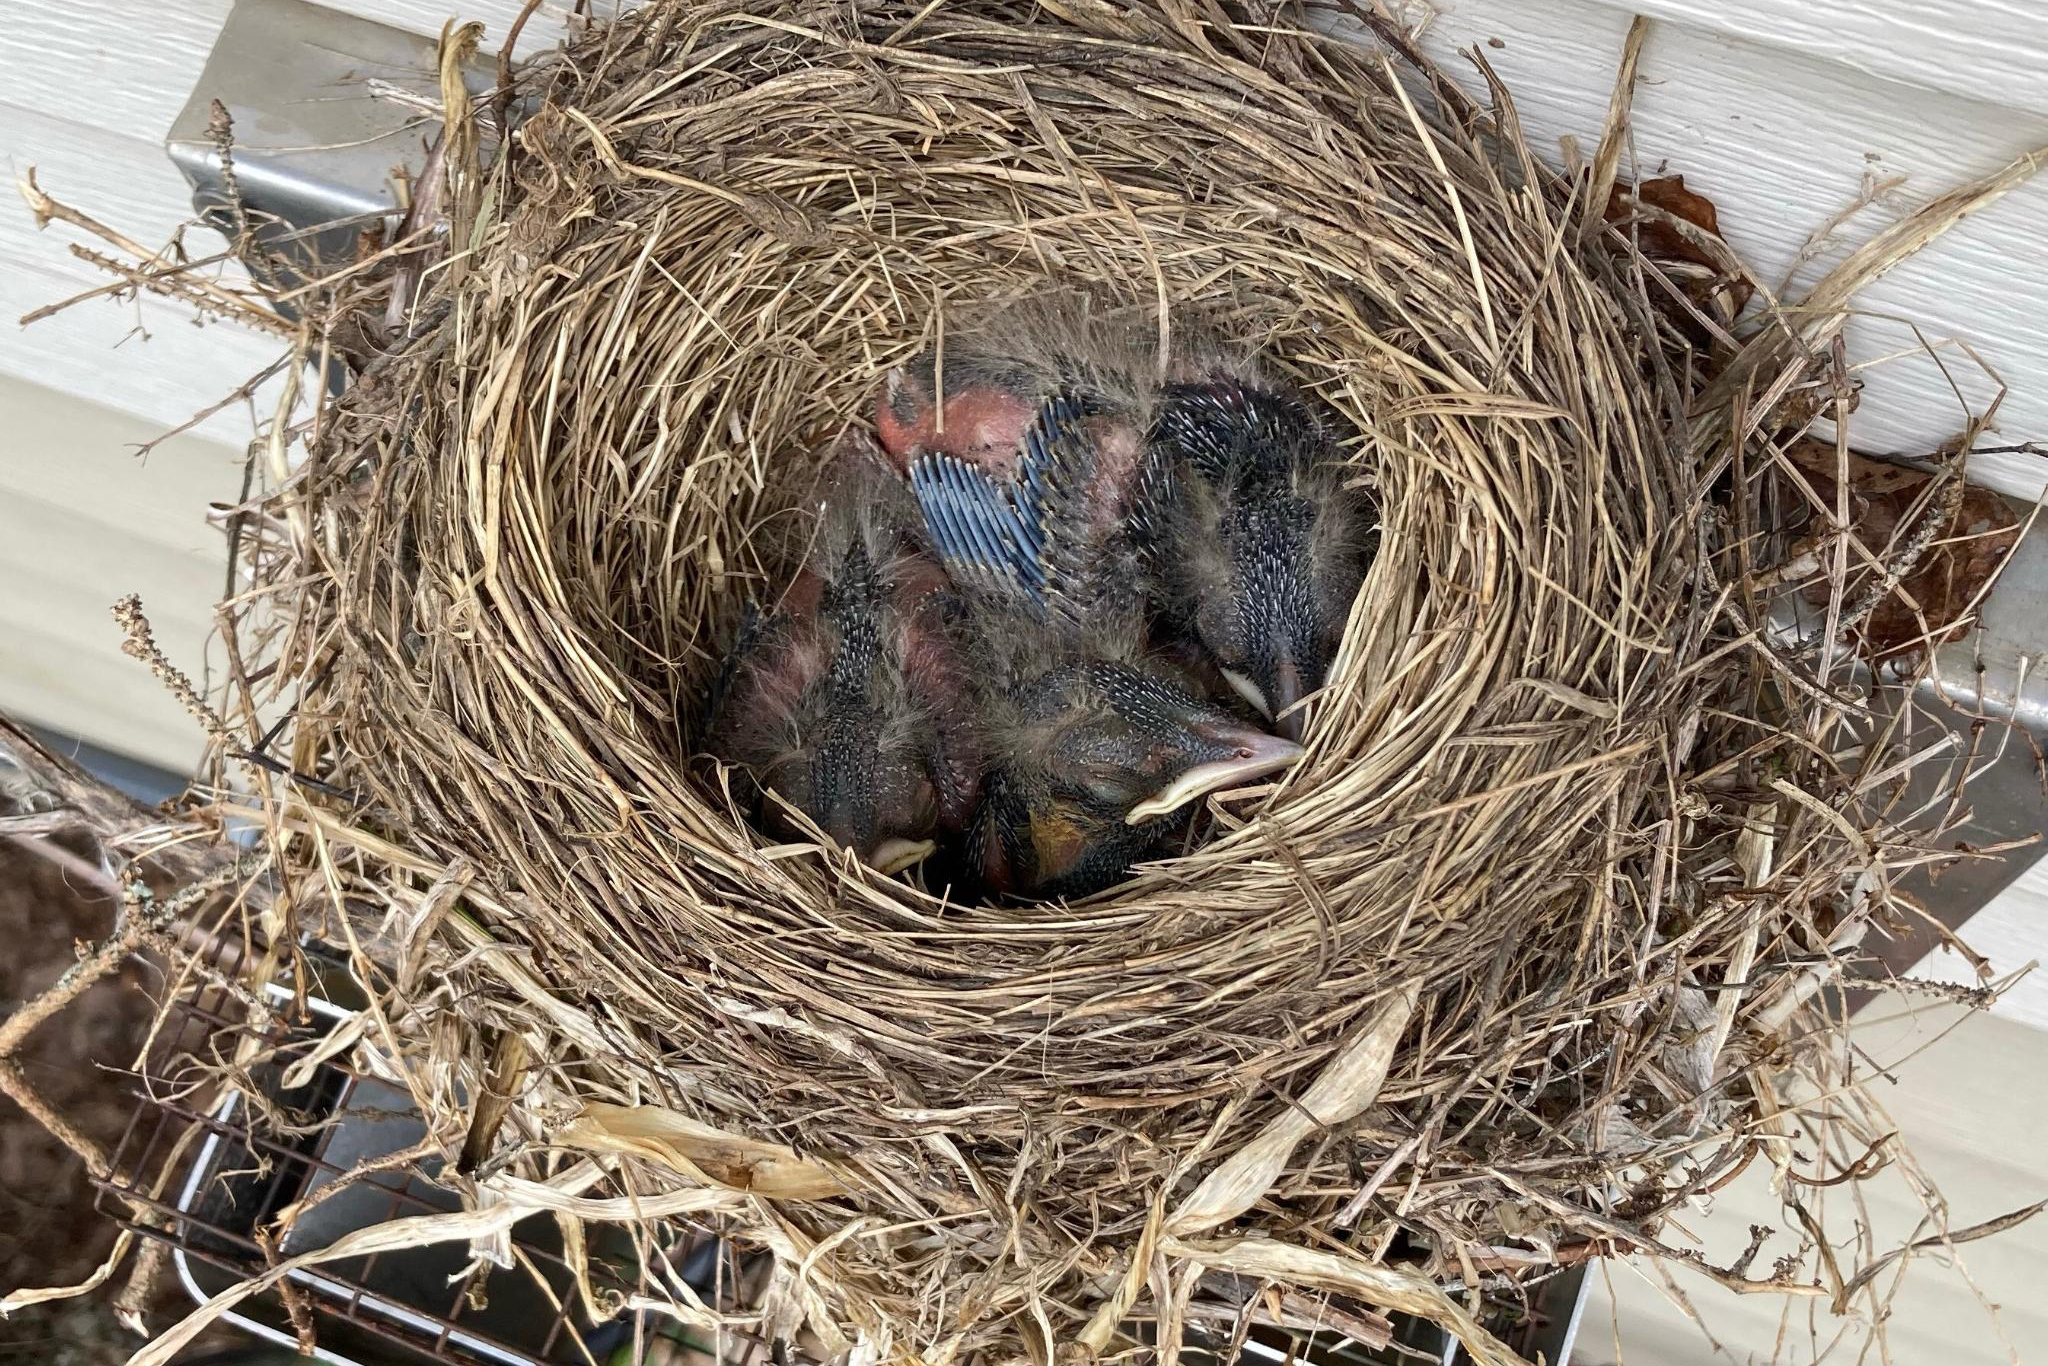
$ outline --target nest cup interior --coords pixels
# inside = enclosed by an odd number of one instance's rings
[[[1421,1000],[1381,1101],[1416,1116],[1455,1104],[1458,1123],[1525,1157],[1572,1155],[1581,1062],[1627,1044],[1628,1026],[1594,1006],[1637,985],[1656,910],[1639,830],[1709,673],[1689,673],[1693,474],[1647,306],[1513,137],[1482,136],[1446,117],[1423,81],[1402,89],[1378,53],[1326,38],[1225,29],[1180,10],[972,4],[793,8],[772,24],[727,6],[650,7],[555,64],[508,173],[459,189],[451,212],[476,249],[433,284],[421,341],[344,406],[333,441],[382,452],[339,533],[344,776],[415,843],[494,889],[506,941],[563,997],[600,1003],[616,1055],[587,1092],[661,1102],[866,1172],[863,1198],[918,1215],[954,1191],[997,1226],[1031,1202],[1034,1248],[1130,1235],[1162,1181],[1199,1150],[1232,1151],[1396,990]],[[1378,493],[1385,533],[1298,766],[1274,789],[1212,802],[1215,838],[1082,905],[961,905],[753,832],[709,775],[688,724],[744,602],[771,595],[831,435],[870,416],[877,382],[973,302],[1072,287],[1147,314],[1166,352],[1197,317],[1250,347],[1342,418],[1345,456]],[[964,1163],[909,1137],[970,1135]]]

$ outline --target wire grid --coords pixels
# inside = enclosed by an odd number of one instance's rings
[[[186,1284],[199,1296],[266,1271],[274,1259],[255,1235],[274,1213],[349,1172],[328,1150],[340,1126],[326,1122],[372,1089],[404,1099],[342,1056],[324,1061],[305,1085],[286,1094],[279,1083],[281,1062],[254,1073],[270,1105],[305,1111],[316,1121],[303,1136],[280,1136],[251,1121],[244,1098],[190,1085],[188,1075],[233,1037],[257,1034],[267,1053],[281,1057],[312,1042],[318,1031],[289,1025],[281,1010],[259,1031],[227,981],[232,972],[197,975],[169,1009],[108,1177],[97,1182],[99,1211],[141,1236],[166,1242],[186,1261]],[[356,1366],[387,1360],[395,1347],[404,1359],[479,1366],[608,1366],[631,1337],[631,1323],[594,1324],[581,1314],[571,1272],[545,1219],[532,1219],[512,1230],[515,1268],[469,1269],[431,1294],[396,1295],[379,1277],[391,1258],[414,1256],[420,1249],[375,1254],[292,1276],[317,1316],[325,1353],[346,1364],[357,1341],[377,1351]],[[1397,1315],[1397,1345],[1374,1351],[1332,1333],[1305,1334],[1262,1325],[1249,1336],[1239,1360],[1245,1366],[1290,1362],[1342,1366],[1450,1360],[1440,1334]],[[375,1192],[376,1208],[357,1207],[350,1227],[451,1209],[454,1200],[415,1170],[396,1168],[357,1180],[354,1195]],[[1562,1321],[1577,1307],[1579,1277],[1571,1273],[1537,1289],[1516,1323],[1495,1325],[1515,1345],[1556,1350]],[[790,1366],[793,1357],[736,1331],[696,1356],[706,1366]],[[493,1321],[492,1302],[508,1296],[532,1307],[536,1288],[547,1312],[509,1332]],[[665,1252],[671,1267],[719,1239],[716,1230],[697,1226]],[[289,1317],[274,1291],[262,1297],[260,1333],[290,1337]],[[590,1280],[599,1294],[649,1289],[608,1271],[593,1257]],[[734,1248],[720,1245],[716,1286],[733,1287],[743,1279]],[[240,956],[239,947],[217,949],[207,966],[224,969]]]
[[[141,1236],[166,1242],[181,1256],[186,1283],[198,1296],[264,1272],[275,1260],[255,1235],[276,1212],[348,1173],[329,1151],[342,1127],[324,1121],[350,1108],[353,1101],[396,1093],[339,1057],[322,1063],[306,1085],[286,1094],[279,1084],[280,1064],[254,1073],[270,1104],[308,1113],[313,1123],[304,1136],[280,1135],[250,1121],[245,1099],[190,1085],[189,1075],[232,1036],[257,1032],[230,987],[202,979],[177,999],[168,1013],[107,1177],[96,1182],[99,1212]],[[601,1366],[632,1334],[632,1323],[593,1324],[585,1317],[552,1223],[540,1216],[512,1229],[513,1268],[475,1267],[430,1289],[414,1267],[403,1294],[392,1291],[392,1260],[414,1257],[421,1249],[379,1253],[291,1274],[315,1314],[325,1353],[347,1363],[350,1344],[369,1338],[383,1361],[397,1347],[406,1358],[479,1366]],[[406,1215],[442,1213],[456,1203],[413,1166],[362,1177],[333,1199],[350,1199],[349,1227],[362,1227]],[[590,1279],[596,1293],[648,1291],[645,1272],[617,1275],[591,1256]],[[752,1363],[769,1357],[765,1344],[733,1332],[706,1359]],[[280,1014],[261,1032],[262,1042],[279,1053],[312,1041],[315,1032],[287,1025]],[[698,1226],[663,1251],[671,1267],[718,1240],[716,1231]],[[260,1297],[259,1332],[290,1334],[288,1315],[275,1291]],[[736,1250],[722,1244],[713,1284],[729,1290],[742,1280]],[[517,1325],[506,1327],[507,1306],[517,1308]],[[307,1250],[288,1241],[281,1255]]]

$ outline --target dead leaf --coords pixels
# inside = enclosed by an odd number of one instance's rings
[[[1721,236],[1716,206],[1704,196],[1688,189],[1681,174],[1648,179],[1636,184],[1617,182],[1610,192],[1604,215],[1610,223],[1637,216],[1637,239],[1645,255],[1652,260],[1687,263],[1714,272],[1704,279],[1685,279],[1680,285],[1700,309],[1712,316],[1714,296],[1725,293],[1730,316],[1740,314],[1754,291],[1747,280],[1729,278],[1724,272],[1724,258],[1720,258],[1671,224],[1655,216],[1642,216],[1639,211],[1644,205],[1695,227],[1718,240]]]
[[[822,1164],[803,1159],[786,1146],[732,1134],[657,1105],[623,1106],[593,1102],[555,1138],[561,1145],[586,1151],[629,1154],[653,1160],[706,1185],[772,1199],[823,1199],[847,1193],[847,1184]]]
[[[1972,485],[1964,491],[1953,517],[1935,532],[1934,541],[1915,566],[1850,634],[1877,658],[1908,654],[1961,636],[1969,628],[1963,620],[2018,541],[2021,520],[1998,494]],[[1850,523],[1859,540],[1880,560],[1896,556],[1915,529],[1908,523],[1933,476],[1920,471],[1851,454],[1843,467],[1830,444],[1804,439],[1789,448],[1791,459],[1805,471],[1825,504],[1836,501],[1837,473],[1847,474]],[[1851,601],[1878,570],[1853,564],[1844,601]],[[1803,596],[1817,607],[1826,605],[1829,585],[1821,583],[1808,586]]]
[[[1682,174],[1645,180],[1635,185],[1619,181],[1610,193],[1606,214],[1610,222],[1626,217],[1637,203],[1651,205],[1719,237],[1718,213],[1712,201],[1687,189]],[[1653,220],[1640,225],[1639,235],[1647,253],[1656,258],[1687,261],[1710,268],[1716,264],[1713,257],[1669,225]]]
[[[1792,463],[1808,474],[1824,501],[1832,501],[1837,472],[1846,474],[1853,497],[1892,492],[1910,487],[1917,492],[1929,475],[1899,464],[1876,460],[1849,451],[1839,462],[1835,445],[1808,437],[1790,443],[1785,452]]]
[[[506,1030],[495,1042],[483,1092],[474,1102],[471,1123],[460,1152],[457,1171],[465,1175],[474,1172],[491,1150],[492,1145],[514,1100],[518,1097],[530,1057],[530,1050],[523,1036],[516,1031]]]

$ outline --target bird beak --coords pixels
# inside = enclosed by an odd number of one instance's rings
[[[1203,722],[1198,727],[1204,738],[1220,741],[1233,747],[1227,757],[1194,765],[1179,773],[1159,792],[1134,806],[1126,817],[1126,824],[1135,825],[1173,812],[1190,801],[1279,772],[1299,760],[1305,752],[1299,743],[1233,723]]]
[[[1267,720],[1273,719],[1273,711],[1265,693],[1251,677],[1241,672],[1219,666],[1218,671],[1230,688]]]
[[[877,871],[886,876],[894,875],[923,861],[935,851],[937,845],[931,839],[909,840],[898,838],[889,838],[880,842],[865,861]]]
[[[1273,718],[1276,730],[1285,738],[1297,744],[1302,741],[1306,720],[1306,710],[1299,705],[1304,695],[1300,671],[1292,659],[1283,657],[1275,668],[1271,711],[1267,714]]]

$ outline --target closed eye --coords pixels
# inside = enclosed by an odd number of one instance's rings
[[[923,831],[929,830],[937,821],[937,804],[934,784],[928,779],[920,779],[917,783],[910,804],[911,828]]]
[[[1079,777],[1079,786],[1094,806],[1107,809],[1120,809],[1132,800],[1128,774],[1084,771]]]

